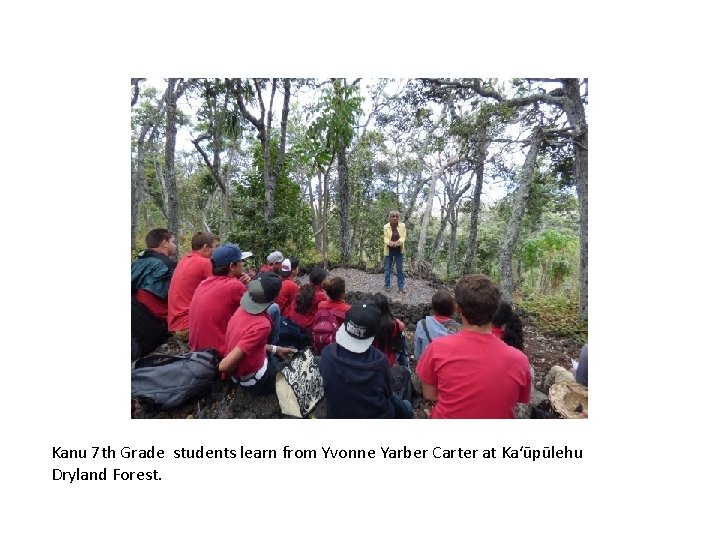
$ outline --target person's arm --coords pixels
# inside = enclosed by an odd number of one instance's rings
[[[392,247],[392,242],[390,241],[391,235],[391,228],[387,223],[384,227],[384,245],[391,247]]]
[[[278,355],[279,356],[285,360],[288,356],[297,352],[297,349],[267,344],[265,347],[266,352]]]
[[[422,382],[422,391],[424,399],[431,401],[437,401],[438,397],[437,393],[439,389],[434,385],[430,385]]]
[[[406,237],[406,228],[404,223],[399,223],[398,226],[398,232],[400,236],[399,240],[396,243],[396,247],[400,247],[404,246],[404,244]]]
[[[228,353],[221,361],[218,367],[220,372],[225,373],[229,376],[233,374],[235,368],[244,355],[244,351],[236,346],[233,350]]]

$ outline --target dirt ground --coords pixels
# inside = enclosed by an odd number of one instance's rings
[[[439,284],[409,276],[406,280],[406,293],[402,294],[398,291],[394,278],[390,294],[384,291],[383,275],[354,269],[338,268],[330,271],[331,278],[337,276],[345,278],[348,302],[368,297],[377,292],[385,293],[391,302],[392,314],[405,323],[410,355],[410,362],[413,373],[416,362],[413,354],[415,324],[430,313],[430,300]],[[166,412],[156,412],[131,399],[131,417],[136,418],[283,418],[276,395],[257,399],[219,382],[213,386],[208,395],[194,400],[175,410]],[[525,351],[534,370],[536,388],[540,385],[550,368],[555,365],[571,368],[571,359],[577,359],[583,344],[572,339],[542,336],[527,318],[523,318]],[[157,351],[172,354],[186,352],[186,347],[172,338]],[[431,404],[419,396],[412,402],[418,418],[426,418]],[[324,404],[322,400],[312,413],[310,418],[324,418]],[[307,282],[307,275],[298,279],[301,284]]]

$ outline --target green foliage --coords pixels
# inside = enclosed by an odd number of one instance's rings
[[[579,238],[575,235],[561,233],[556,230],[547,230],[538,236],[528,239],[521,245],[520,258],[523,267],[528,273],[525,283],[526,290],[542,291],[555,293],[564,283],[569,282],[568,278],[573,277],[579,267]],[[574,285],[571,290],[577,290]]]
[[[231,206],[234,218],[228,241],[239,243],[243,249],[259,254],[265,251],[265,245],[299,257],[309,252],[312,246],[311,209],[302,199],[300,187],[289,178],[286,170],[282,170],[275,187],[275,214],[270,223],[270,234],[266,237],[264,219],[266,203],[265,198],[265,188],[262,172],[263,167],[262,148],[259,142],[255,142],[253,166],[235,187],[231,197]],[[271,159],[277,159],[279,148],[278,140],[273,138],[271,146]]]
[[[332,85],[323,89],[318,105],[319,115],[312,123],[307,131],[307,139],[302,144],[302,154],[320,170],[325,170],[330,164],[337,149],[341,146],[348,147],[353,137],[355,123],[361,111],[362,99],[355,85],[347,85],[339,79],[334,79]]]
[[[516,304],[523,310],[529,314],[534,324],[541,333],[552,336],[565,337],[571,337],[583,342],[587,342],[588,336],[588,321],[579,317],[579,298],[577,294],[572,296],[562,295],[535,295],[522,299],[516,299]]]

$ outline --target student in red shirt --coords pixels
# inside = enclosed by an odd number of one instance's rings
[[[332,277],[334,278],[323,280],[322,287],[329,299],[321,301],[318,305],[318,310],[325,309],[332,310],[344,313],[350,309],[350,305],[345,300],[346,284],[344,279],[340,277]]]
[[[261,266],[259,270],[259,273],[272,271],[278,274],[280,273],[282,261],[284,260],[283,254],[279,251],[274,251],[267,256],[267,263]]]
[[[271,331],[271,321],[266,311],[278,294],[281,286],[281,279],[274,271],[260,274],[247,284],[247,289],[240,301],[240,306],[233,315],[228,324],[224,346],[221,352],[224,356],[219,365],[222,378],[229,378],[236,384],[251,393],[257,395],[272,394],[275,390],[275,376],[281,367],[275,355],[284,358],[295,352],[293,348],[267,344]]]
[[[219,237],[210,233],[197,232],[191,240],[191,247],[192,251],[180,259],[171,279],[168,295],[168,329],[179,339],[187,342],[189,324],[188,317],[190,304],[194,293],[201,281],[212,275],[212,265],[210,258],[214,250],[219,244]]]
[[[334,277],[323,282],[322,286],[329,298],[323,301],[318,304],[318,309],[314,318],[311,331],[313,343],[313,351],[316,355],[320,355],[325,346],[335,341],[335,336],[338,330],[345,320],[346,312],[352,307],[348,303],[344,301],[345,295],[345,280],[340,277]]]
[[[168,309],[167,298],[170,282],[177,262],[172,258],[176,253],[175,235],[167,229],[152,229],[145,237],[147,249],[141,252],[131,266],[131,333],[133,358],[146,355],[167,339],[168,335],[167,322]]]
[[[170,258],[175,256],[177,248],[174,234],[166,229],[153,229],[146,236],[146,243],[147,249],[141,252],[132,267],[131,273],[135,278],[132,284],[138,302],[151,312],[156,317],[166,323],[168,312],[167,296],[172,275],[178,262]],[[162,274],[154,268],[161,268],[160,263],[164,264],[166,268]],[[144,267],[148,271],[137,270]]]
[[[431,342],[419,360],[416,370],[422,382],[423,396],[427,399],[436,402],[431,414],[431,418],[514,418],[515,403],[528,403],[531,392],[530,368],[527,356],[517,349],[509,346],[491,332],[492,319],[499,305],[501,295],[496,285],[486,276],[477,274],[461,276],[455,287],[454,295],[457,306],[456,310],[461,317],[463,328],[457,333]]]
[[[189,342],[190,350],[195,351],[210,348],[223,352],[228,322],[240,304],[240,299],[247,289],[246,285],[250,280],[244,269],[244,260],[253,254],[249,252],[243,252],[237,244],[224,244],[216,249],[211,257],[212,275],[201,282],[193,295],[189,310]]]
[[[283,280],[280,292],[277,297],[276,302],[282,315],[285,316],[288,314],[293,301],[297,295],[300,288],[294,279],[298,276],[299,260],[295,258],[283,259],[280,274]]]
[[[321,267],[317,267],[311,271],[309,278],[309,283],[301,287],[291,306],[287,318],[308,332],[311,332],[313,321],[318,308],[318,304],[328,298],[322,288],[322,284],[327,276],[327,271]]]

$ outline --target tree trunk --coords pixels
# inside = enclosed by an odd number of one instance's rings
[[[266,202],[264,215],[265,235],[265,239],[264,252],[268,252],[270,248],[269,243],[269,238],[271,230],[271,221],[274,214],[275,192],[275,180],[271,174],[271,153],[270,148],[271,140],[272,118],[272,108],[274,97],[276,90],[276,78],[272,82],[270,104],[266,115],[263,101],[261,95],[261,89],[259,83],[256,78],[256,86],[261,109],[261,119],[268,118],[262,132],[263,172],[263,179],[265,187],[265,200]]]
[[[338,189],[340,216],[340,231],[341,259],[344,264],[349,264],[351,256],[350,231],[350,195],[346,149],[346,142],[341,135],[338,142]]]
[[[267,117],[267,123],[265,131],[264,161],[268,164],[264,171],[266,194],[266,209],[265,214],[266,234],[266,238],[270,238],[271,228],[271,222],[274,217],[275,209],[275,192],[278,180],[283,171],[285,159],[287,130],[287,121],[289,113],[290,91],[290,79],[283,79],[283,86],[284,92],[283,107],[281,113],[281,124],[278,156],[275,162],[271,164],[270,146],[271,142],[272,118],[272,109],[277,86],[278,79],[273,78],[271,96]]]
[[[542,132],[540,126],[533,131],[530,140],[530,145],[520,175],[518,188],[515,193],[512,212],[507,227],[505,240],[501,249],[499,262],[501,279],[501,291],[505,300],[511,303],[513,290],[512,275],[512,259],[520,228],[520,224],[525,213],[529,196],[532,177],[535,169],[538,154],[542,138]]]
[[[166,132],[165,151],[165,169],[164,174],[168,215],[168,229],[178,237],[178,256],[180,255],[179,238],[181,233],[179,223],[179,202],[177,188],[175,166],[175,152],[177,127],[176,123],[177,119],[177,96],[175,90],[178,79],[169,79],[165,97],[166,105],[166,124],[165,128]]]
[[[580,212],[580,270],[581,274],[580,287],[580,314],[584,319],[588,319],[588,127],[578,79],[563,79],[563,86],[567,99],[564,109],[571,123],[575,129],[574,144],[575,175]]]
[[[323,258],[324,268],[327,269],[329,256],[328,235],[327,231],[328,227],[328,218],[329,196],[329,181],[330,167],[329,165],[324,174],[323,196],[324,200],[323,205],[322,234],[323,242]]]
[[[475,255],[477,247],[477,236],[480,210],[482,189],[484,180],[484,164],[487,154],[487,147],[489,143],[487,139],[487,132],[488,126],[481,123],[473,137],[474,141],[474,153],[472,161],[476,178],[475,188],[473,194],[473,202],[471,212],[469,230],[468,247],[466,256],[463,267],[463,273],[468,274],[473,273],[475,266]]]
[[[137,235],[139,210],[145,195],[146,187],[144,159],[145,161],[145,139],[151,123],[147,122],[141,131],[137,143],[137,156],[131,180],[131,250],[134,254],[137,248]]]
[[[434,242],[432,250],[430,257],[430,265],[433,266],[437,255],[442,245],[447,224],[448,221],[444,209],[441,209],[440,224],[440,228]]]
[[[448,248],[448,255],[447,272],[448,276],[452,276],[455,274],[457,255],[457,240],[458,218],[458,208],[453,209],[453,213],[448,216],[451,228],[450,237]]]
[[[322,174],[318,173],[317,207],[313,204],[312,187],[312,178],[309,179],[309,186],[313,215],[313,227],[315,248],[317,252],[322,252],[322,227],[323,215],[322,211],[323,205]]]
[[[434,171],[431,177],[427,201],[422,221],[420,235],[415,259],[418,264],[424,263],[425,246],[427,235],[427,231],[431,217],[432,207],[433,205],[437,180],[440,175],[443,168],[439,168],[438,170]]]

